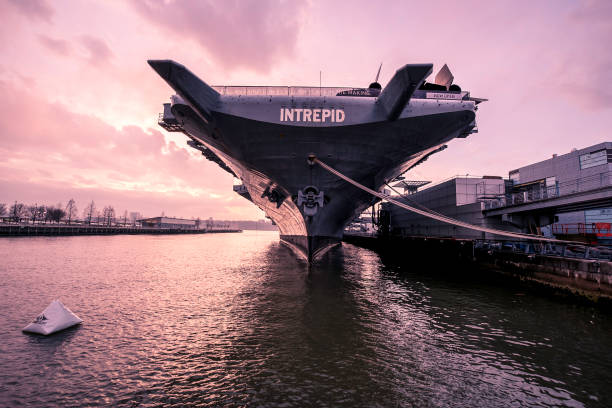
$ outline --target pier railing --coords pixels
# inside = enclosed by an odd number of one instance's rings
[[[552,231],[554,235],[569,235],[592,236],[602,238],[612,239],[612,223],[606,222],[594,222],[592,223],[558,223],[552,224]]]
[[[494,251],[521,253],[529,255],[535,255],[556,256],[570,258],[612,261],[612,247],[608,246],[598,246],[574,244],[533,243],[516,241],[503,241],[481,240],[476,240],[474,247]]]
[[[13,236],[36,236],[41,235],[45,236],[52,235],[103,235],[126,234],[199,234],[229,232],[242,232],[238,229],[213,227],[199,228],[163,227],[137,226],[129,225],[111,225],[79,224],[37,224],[4,222],[0,224],[0,237]]]
[[[399,242],[411,240],[414,241],[436,241],[449,243],[453,242],[462,245],[468,244],[475,249],[483,251],[487,251],[492,255],[495,253],[513,253],[522,254],[530,256],[543,256],[580,259],[612,262],[612,246],[606,245],[599,245],[581,244],[580,242],[572,243],[532,242],[513,240],[471,239],[457,239],[449,237],[441,237],[417,235],[396,235],[385,237],[380,236],[375,233],[345,231],[344,238],[350,241],[351,238],[365,239],[374,242],[380,241],[380,245],[387,246],[389,242],[395,241]]]
[[[340,92],[354,89],[349,87],[316,87],[294,86],[213,86],[214,89],[222,95],[231,96],[318,96],[324,96],[326,97],[335,96]]]
[[[560,182],[551,186],[547,186],[537,183],[524,191],[507,194],[505,196],[483,201],[484,210],[488,210],[539,201],[579,193],[595,190],[606,187],[612,186],[612,172],[607,171],[571,180]]]

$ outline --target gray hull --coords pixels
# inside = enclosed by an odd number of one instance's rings
[[[251,201],[264,211],[278,226],[282,240],[309,261],[313,261],[330,247],[340,242],[344,228],[352,219],[374,203],[373,197],[320,168],[309,164],[307,158],[312,153],[348,176],[375,190],[379,190],[385,183],[402,173],[448,141],[465,133],[474,121],[474,112],[468,110],[405,118],[394,121],[332,127],[310,127],[290,126],[258,121],[215,112],[216,138],[211,136],[197,122],[197,117],[190,122],[189,115],[181,112],[191,109],[184,105],[174,105],[173,112],[183,119],[183,126],[187,134],[208,147],[241,179]],[[298,192],[311,185],[323,193],[324,202],[313,215],[306,215],[304,206],[298,207]]]

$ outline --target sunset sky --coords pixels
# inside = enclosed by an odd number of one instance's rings
[[[146,59],[175,59],[211,85],[318,85],[321,70],[324,86],[368,86],[382,61],[381,81],[383,88],[397,68],[407,63],[432,62],[435,72],[446,62],[455,75],[455,82],[476,97],[488,98],[477,113],[479,133],[449,143],[449,148],[407,174],[410,179],[441,180],[457,174],[506,175],[511,169],[596,143],[612,140],[612,1],[430,1],[426,2],[318,1],[95,1],[0,0],[0,96],[0,203],[65,203],[73,196],[81,211],[92,198],[100,207],[110,204],[121,214],[126,210],[154,216],[164,211],[166,215],[228,219],[259,219],[264,213],[232,191],[232,177],[186,145],[184,135],[167,133],[156,125],[156,116],[173,91],[147,66]]]

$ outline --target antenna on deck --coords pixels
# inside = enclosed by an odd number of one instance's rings
[[[320,96],[322,96],[322,72],[320,69]]]
[[[375,81],[369,85],[369,88],[372,89],[383,89],[378,81],[382,66],[382,61],[381,63],[378,70]]]

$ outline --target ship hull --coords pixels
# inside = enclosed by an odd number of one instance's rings
[[[376,201],[372,196],[309,162],[308,155],[314,155],[353,179],[370,188],[377,190],[439,148],[446,142],[469,131],[473,125],[475,116],[472,109],[403,118],[394,121],[353,124],[345,126],[321,127],[295,126],[259,121],[221,112],[214,112],[214,126],[203,124],[188,105],[173,105],[172,112],[181,119],[184,132],[211,150],[241,179],[251,201],[265,212],[278,226],[282,241],[309,262],[314,261],[333,246],[341,242],[343,231],[348,223]],[[308,209],[299,195],[313,187],[321,200]]]

